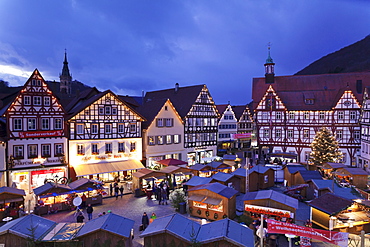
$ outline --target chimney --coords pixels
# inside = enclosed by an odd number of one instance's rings
[[[179,83],[176,83],[175,86],[175,93],[177,93],[179,89]]]

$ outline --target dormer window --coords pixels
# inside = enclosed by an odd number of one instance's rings
[[[305,104],[308,105],[313,105],[314,103],[314,99],[305,99]]]
[[[313,93],[311,92],[305,92],[304,95],[304,101],[306,105],[313,105],[315,102],[315,97]]]

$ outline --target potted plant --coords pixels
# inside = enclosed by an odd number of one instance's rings
[[[179,189],[175,189],[170,195],[171,206],[172,205],[174,207],[176,211],[180,211],[180,205],[185,203],[186,204],[187,199],[184,192],[183,191]]]

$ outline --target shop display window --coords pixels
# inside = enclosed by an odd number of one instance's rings
[[[201,203],[202,202],[193,201],[193,206],[195,207],[202,208],[206,209],[207,208],[207,204]]]
[[[222,212],[223,212],[223,207],[222,202],[218,205],[216,205],[208,204],[208,209],[211,210]]]

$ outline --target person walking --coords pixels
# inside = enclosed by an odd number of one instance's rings
[[[79,211],[77,216],[76,219],[77,223],[83,223],[83,221],[85,217],[84,217],[82,212],[80,211]]]
[[[110,196],[113,196],[113,185],[114,184],[110,183]]]
[[[114,189],[116,200],[118,199],[119,188],[118,185],[119,184],[115,185]]]
[[[167,193],[164,187],[162,190],[161,188],[162,201],[163,201],[162,203],[164,206],[165,202],[167,206],[168,205],[167,198]]]
[[[86,207],[86,202],[87,198],[85,194],[83,193],[82,197],[81,195],[82,202],[81,207],[84,208]]]
[[[159,186],[157,189],[157,193],[159,205],[161,204],[162,200],[162,190]]]
[[[122,199],[124,189],[123,185],[121,185],[119,189],[120,191],[121,197]]]
[[[153,212],[150,218],[150,223],[152,223],[157,217],[155,213]]]
[[[93,208],[90,203],[89,205],[88,203],[87,209],[86,207],[86,211],[88,215],[88,220],[91,220],[92,218]]]
[[[145,211],[142,216],[142,222],[143,230],[145,230],[149,224],[149,219]]]

